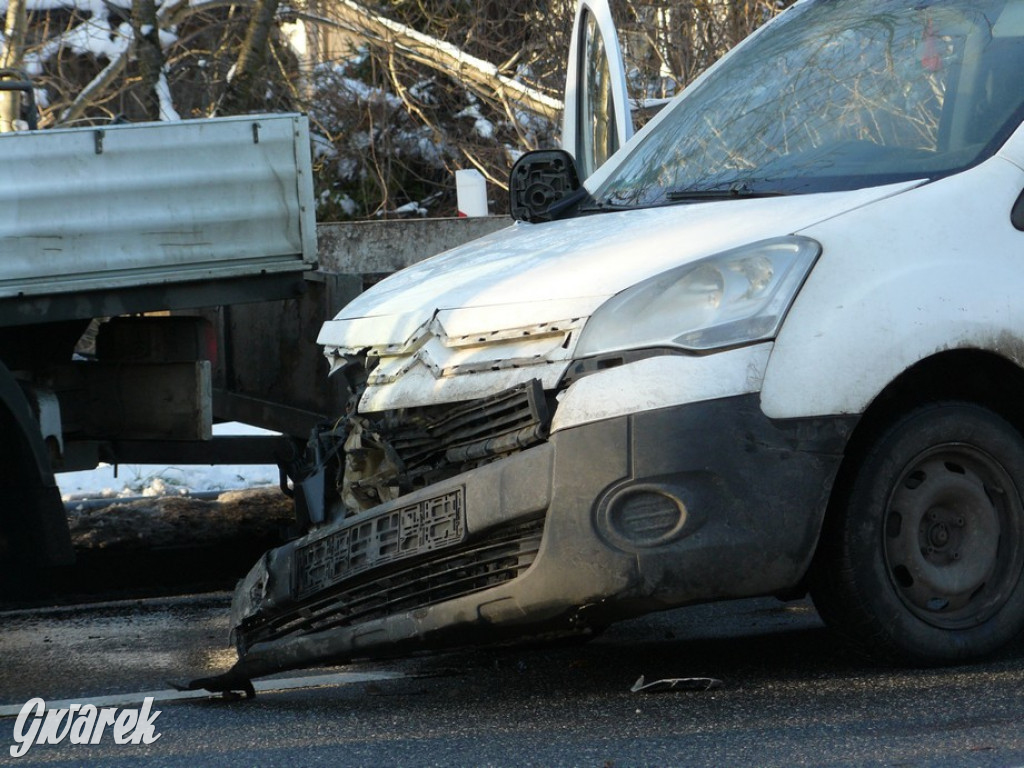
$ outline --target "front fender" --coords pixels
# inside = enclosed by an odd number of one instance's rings
[[[989,350],[1024,366],[1024,234],[1011,226],[1010,211],[1024,184],[1024,171],[998,156],[966,172],[857,209],[800,232],[821,242],[824,251],[787,317],[768,362],[762,392],[762,410],[773,419],[861,413],[888,384],[915,363],[949,349]]]

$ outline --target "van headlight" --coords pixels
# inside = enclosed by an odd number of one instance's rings
[[[767,240],[722,253],[666,271],[616,294],[599,307],[583,327],[574,355],[579,358],[628,349],[670,346],[701,352],[746,344],[774,338],[788,310],[821,251],[820,243],[808,238],[792,236]]]

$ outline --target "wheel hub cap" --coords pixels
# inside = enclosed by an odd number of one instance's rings
[[[983,621],[999,608],[1014,580],[1009,577],[1021,548],[1011,543],[1018,514],[1011,507],[1017,503],[1011,479],[997,461],[969,445],[936,446],[912,460],[893,491],[886,511],[885,556],[890,578],[903,602],[920,617],[933,625],[948,629],[969,626]]]

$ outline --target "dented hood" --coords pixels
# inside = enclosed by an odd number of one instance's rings
[[[483,395],[530,378],[540,378],[546,387],[554,385],[568,363],[578,330],[597,307],[619,291],[665,270],[742,245],[777,236],[790,235],[819,222],[917,185],[912,182],[845,192],[686,204],[584,216],[545,224],[517,224],[424,261],[395,274],[367,290],[322,327],[318,340],[336,367],[344,355],[365,352],[381,358],[362,400],[362,411],[456,400]],[[451,382],[455,376],[478,373],[473,384]]]

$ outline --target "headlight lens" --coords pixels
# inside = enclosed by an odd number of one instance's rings
[[[681,266],[652,277],[617,294],[601,305],[584,326],[574,354],[578,358],[622,350],[659,346],[674,346],[695,351],[708,351],[774,338],[792,302],[821,251],[820,243],[804,237],[785,237],[760,242]]]

